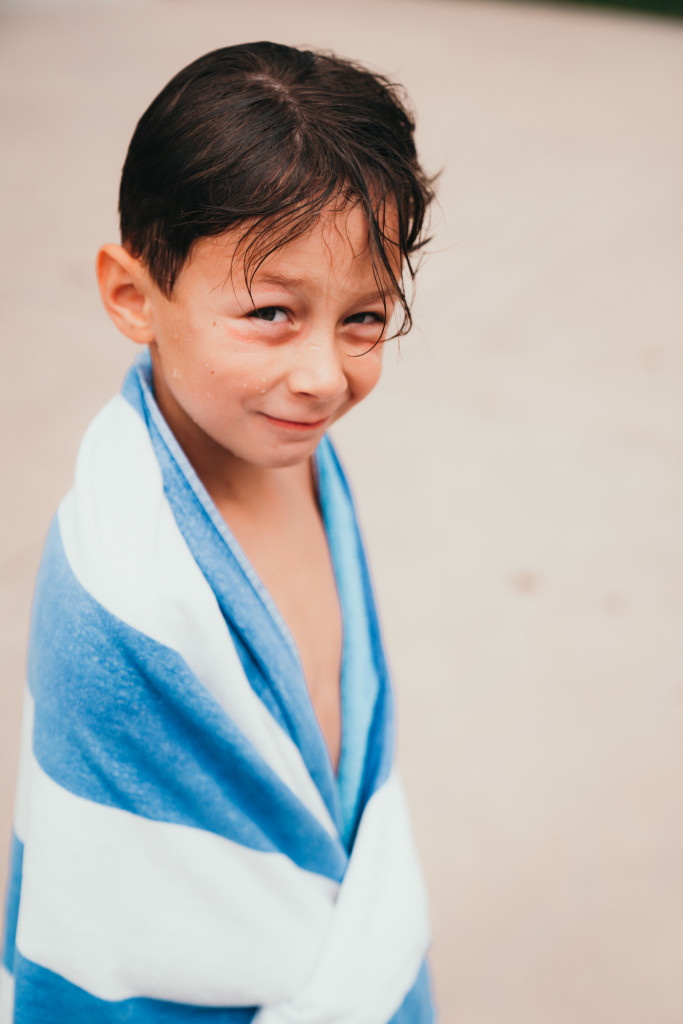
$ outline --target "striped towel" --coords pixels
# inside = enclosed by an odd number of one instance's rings
[[[342,679],[343,738],[339,778],[335,776],[310,702],[296,648],[285,624],[164,422],[151,394],[149,361],[141,360],[130,370],[121,393],[104,408],[84,436],[74,482],[51,527],[39,573],[31,629],[24,728],[6,914],[0,1004],[0,1024],[159,1024],[203,1020],[220,1024],[425,1024],[434,1020],[425,957],[429,939],[425,894],[393,758],[393,708],[373,599],[349,489],[330,442],[324,438],[315,455],[320,499],[345,622]]]

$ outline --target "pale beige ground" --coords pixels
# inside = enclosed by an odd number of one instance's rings
[[[416,333],[389,351],[381,391],[337,431],[364,515],[399,696],[400,755],[431,892],[437,998],[445,1024],[680,1024],[683,1020],[683,539],[682,293],[683,249],[683,25],[563,9],[476,2],[153,0],[68,5],[17,2],[0,7],[2,134],[2,382],[1,847],[9,834],[26,631],[32,580],[48,519],[69,482],[77,442],[88,419],[117,386],[132,352],[101,314],[91,267],[97,245],[115,237],[115,196],[120,165],[134,121],[172,72],[211,47],[258,37],[331,47],[399,76],[418,108],[423,155],[431,170],[443,167],[441,213],[419,291]]]

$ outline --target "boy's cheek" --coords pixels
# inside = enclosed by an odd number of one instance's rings
[[[360,359],[368,360],[366,372],[367,374],[367,387],[366,394],[373,390],[379,381],[381,377],[383,362],[383,357],[384,343],[380,342]]]
[[[340,416],[349,409],[363,400],[372,392],[380,380],[382,368],[382,344],[380,343],[372,350],[353,360],[354,366],[354,374],[350,382],[350,403],[340,412]]]

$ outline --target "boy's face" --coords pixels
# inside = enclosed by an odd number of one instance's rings
[[[325,430],[371,391],[380,377],[382,344],[375,344],[386,329],[385,311],[368,252],[368,223],[358,208],[324,212],[309,232],[281,247],[263,263],[253,278],[250,297],[240,257],[233,258],[240,231],[200,240],[179,275],[170,300],[154,287],[148,295],[154,335],[151,350],[155,391],[160,408],[201,477],[239,470],[240,466],[272,468],[292,466],[310,457]],[[387,294],[387,319],[394,306]]]

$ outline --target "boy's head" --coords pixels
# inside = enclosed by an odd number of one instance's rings
[[[411,256],[424,242],[425,213],[433,195],[428,180],[418,163],[414,143],[414,123],[393,84],[357,65],[327,53],[308,52],[266,41],[223,48],[201,57],[174,77],[143,114],[133,135],[122,174],[119,205],[122,241],[130,253],[142,260],[159,289],[169,297],[196,241],[239,229],[244,276],[249,278],[263,260],[287,242],[309,230],[330,206],[359,206],[368,224],[368,242],[375,278],[382,291],[396,292],[405,315],[399,332],[410,326],[410,312],[397,267],[403,266],[412,275]]]

